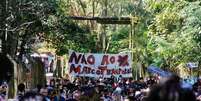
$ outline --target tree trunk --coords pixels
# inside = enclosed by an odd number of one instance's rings
[[[61,57],[57,57],[57,63],[56,70],[57,74],[56,72],[57,76],[57,77],[62,78],[63,76],[63,71],[62,58]]]
[[[32,83],[30,84],[32,84],[32,88],[37,87],[35,86],[39,84],[43,86],[46,84],[46,80],[45,71],[44,65],[40,59],[41,58],[34,58],[34,62],[33,60],[32,63],[31,78],[29,79],[32,79]]]
[[[101,35],[102,39],[102,52],[105,53],[106,51],[106,39],[107,41],[106,36],[106,25],[104,25],[106,24],[102,25],[102,31]],[[106,0],[104,2],[103,16],[105,16],[106,18],[107,14],[107,10],[108,6],[107,8],[108,4],[108,1]]]
[[[11,61],[13,69],[13,76],[11,77],[11,81],[7,84],[9,85],[8,90],[8,98],[15,98],[17,93],[17,63],[10,57],[12,56],[7,55],[8,59]]]
[[[6,47],[7,49],[6,44],[6,39],[5,41],[6,37],[6,29],[5,31],[6,26],[5,26],[7,14],[6,5],[6,0],[2,0],[0,3],[0,9],[2,13],[0,13],[0,17],[1,15],[0,20],[0,30],[1,28],[0,33],[1,31],[0,35],[2,42],[2,52],[3,54],[7,54]]]
[[[105,53],[106,49],[106,25],[102,25],[102,31],[101,35],[102,41],[102,52]]]

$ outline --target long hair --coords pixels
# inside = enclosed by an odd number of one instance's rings
[[[167,81],[162,84],[159,84],[153,87],[150,92],[148,96],[145,101],[196,101],[195,95],[194,95],[192,91],[185,89],[181,88],[180,83],[180,78],[176,75],[174,75],[170,77]]]

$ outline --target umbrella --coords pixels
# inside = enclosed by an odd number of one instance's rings
[[[163,70],[155,66],[151,65],[147,68],[148,72],[149,72],[153,74],[157,74],[163,77],[166,77],[171,76],[171,73]]]
[[[185,89],[192,89],[192,85],[193,86],[190,82],[182,81],[181,83],[181,87]]]

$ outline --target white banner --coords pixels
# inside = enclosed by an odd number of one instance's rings
[[[123,75],[121,76],[123,77],[127,77],[125,78],[132,77],[132,68],[131,70],[132,62],[131,55],[129,54],[102,54],[84,53],[79,53],[71,51],[69,51],[69,72],[72,76],[80,76],[95,77],[99,77],[101,76],[107,78],[111,77],[112,75],[117,76]]]

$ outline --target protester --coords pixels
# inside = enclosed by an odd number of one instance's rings
[[[198,89],[198,86],[201,86],[201,78],[198,78],[197,82],[193,85],[193,89],[196,93]]]
[[[161,84],[159,84],[153,87],[149,93],[149,94],[145,101],[196,101],[196,98],[192,91],[191,91],[187,89],[183,89],[180,84],[180,79],[179,77],[174,75],[175,76],[171,76],[168,80]]]
[[[18,86],[17,98],[20,100],[21,98],[22,100],[23,95],[24,97],[25,91],[25,85],[22,83],[21,82]]]
[[[85,77],[76,77],[74,81],[72,83],[70,80],[64,79],[56,79],[50,80],[50,85],[46,86],[43,87],[39,85],[37,86],[37,90],[33,90],[33,92],[25,92],[25,87],[22,83],[18,87],[18,95],[22,94],[22,97],[20,97],[16,98],[20,101],[31,101],[29,100],[38,101],[197,101],[201,101],[201,85],[198,83],[194,84],[194,90],[189,89],[185,88],[181,85],[181,79],[177,76],[174,75],[170,77],[165,79],[160,78],[160,84],[158,81],[157,77],[151,76],[148,78],[140,78],[137,80],[132,79],[134,78],[125,78],[121,77],[117,79],[116,77],[112,76],[110,77],[112,78],[105,78],[101,77],[96,79],[92,77],[93,78]],[[200,82],[199,79],[198,82]]]
[[[50,101],[50,95],[49,97],[50,93],[49,95],[47,87],[42,87],[44,88],[40,89],[40,94],[44,96],[43,97],[44,101]]]

